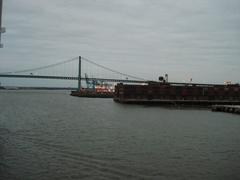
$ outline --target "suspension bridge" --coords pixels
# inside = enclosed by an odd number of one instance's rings
[[[74,58],[63,61],[57,63],[39,67],[34,68],[15,71],[7,72],[0,73],[0,77],[7,78],[27,78],[44,79],[67,80],[73,80],[78,81],[78,90],[82,89],[82,81],[85,81],[85,83],[91,82],[112,83],[146,83],[148,80],[128,74],[120,72],[111,68],[104,66],[86,58],[79,56]]]

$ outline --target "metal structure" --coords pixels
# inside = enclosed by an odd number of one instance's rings
[[[9,78],[26,78],[43,79],[48,79],[65,80],[73,80],[84,81],[86,80],[85,77],[79,77],[63,76],[51,76],[33,75],[23,75],[5,74],[0,74],[0,77]],[[111,82],[134,83],[145,83],[149,81],[143,80],[137,80],[125,79],[121,79],[103,78],[88,78],[89,80],[94,81]],[[81,84],[80,82],[77,84]]]
[[[85,80],[87,85],[87,89],[91,89],[95,90],[95,86],[99,83],[94,79],[92,79],[90,80],[86,72],[85,75]]]
[[[81,81],[86,81],[86,84],[91,87],[96,85],[111,82],[119,83],[117,82],[124,83],[144,83],[148,82],[142,78],[139,78],[131,75],[125,74],[107,67],[96,63],[90,60],[80,56],[68,60],[53,64],[30,69],[23,70],[10,72],[0,73],[0,77],[9,78],[21,78],[42,79],[46,79],[67,80],[77,80],[78,82],[78,91],[80,91],[82,87]],[[78,59],[78,74],[76,75],[52,75],[42,74],[44,75],[37,74],[34,72],[47,69],[50,73],[51,71],[50,67],[51,68],[53,68],[60,65],[64,65],[71,62],[77,61]],[[102,77],[92,76],[91,78],[86,75],[86,73],[85,72],[85,77],[82,76],[83,70],[82,61],[87,62],[97,67],[106,71],[120,75],[125,78],[119,79],[121,78],[114,78],[110,76],[107,76],[107,78]]]
[[[2,8],[3,0],[0,0],[0,48],[4,47],[3,46],[3,44],[1,44],[1,34],[5,32],[5,28],[3,27],[2,26]]]
[[[79,60],[78,73],[78,91],[82,90],[81,89],[81,56],[79,56]]]

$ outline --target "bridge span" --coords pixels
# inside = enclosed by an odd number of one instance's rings
[[[59,76],[51,76],[35,75],[22,75],[6,74],[0,74],[0,77],[11,78],[29,78],[46,79],[50,79],[67,80],[79,80],[79,77]],[[88,78],[89,80],[107,82],[111,82],[134,83],[146,83],[147,81],[136,80],[120,79],[116,79],[100,78]],[[85,81],[85,77],[80,77],[81,81]]]
[[[35,68],[10,72],[0,73],[0,77],[5,78],[21,78],[42,79],[46,79],[67,80],[74,80],[78,81],[78,90],[80,90],[82,86],[81,82],[84,81],[100,82],[121,83],[145,83],[149,81],[132,75],[131,75],[123,73],[118,71],[96,63],[95,62],[80,56],[68,60],[49,65]],[[72,63],[73,62],[79,63],[74,65],[75,70],[74,74],[68,75],[70,74],[64,75],[61,73],[58,75],[52,75],[52,68],[55,68],[56,66],[65,65],[68,63]],[[106,74],[111,73],[115,75],[108,75],[107,77],[103,75],[97,76],[99,75],[92,75],[92,77],[88,77],[86,71],[84,74],[82,62],[83,61],[103,70],[104,70]],[[43,72],[39,74],[39,72],[43,70],[47,70],[48,72],[49,73]],[[122,78],[116,78],[115,76],[117,75],[121,77]],[[95,68],[92,72],[96,72]],[[82,75],[85,74],[85,77]],[[108,73],[106,73],[107,70]]]

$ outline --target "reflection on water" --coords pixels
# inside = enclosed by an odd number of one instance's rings
[[[238,115],[219,113],[213,113],[209,110],[181,109],[116,104],[110,99],[93,99],[70,97],[68,92],[62,91],[0,91],[0,179],[129,179],[240,179],[240,119]]]

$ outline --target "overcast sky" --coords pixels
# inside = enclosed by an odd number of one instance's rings
[[[226,80],[240,83],[240,0],[234,0],[50,0],[3,0],[3,25],[6,29],[6,33],[2,35],[2,41],[4,48],[0,50],[0,72],[30,68],[54,63],[80,55],[99,63],[113,68],[122,72],[150,79],[157,79],[159,75],[169,74],[170,81],[184,82],[193,77],[194,82],[222,83]]]

